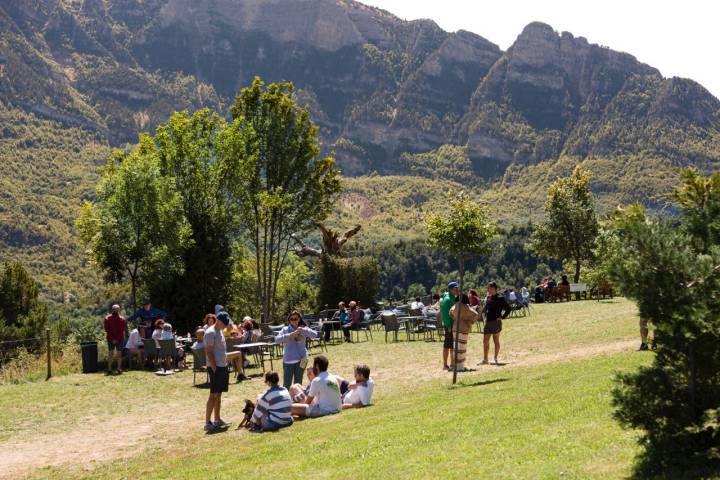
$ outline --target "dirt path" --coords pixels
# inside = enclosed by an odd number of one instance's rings
[[[84,469],[90,469],[97,464],[133,456],[138,445],[147,445],[148,440],[154,438],[172,438],[174,433],[187,430],[189,425],[196,429],[199,415],[197,400],[182,399],[163,402],[163,410],[173,412],[172,416],[147,417],[134,424],[125,417],[107,417],[90,420],[76,430],[56,434],[40,435],[28,440],[0,442],[0,478],[16,478],[31,474],[35,469],[51,466],[74,466]],[[467,365],[478,370],[474,374],[501,369],[523,368],[552,363],[569,361],[633,350],[637,341],[631,340],[606,344],[586,346],[548,354],[535,354],[529,351],[509,351],[505,358],[507,365],[500,367],[492,365],[474,367],[479,358],[470,355]],[[415,382],[418,374],[417,366],[392,365],[394,366],[376,369],[373,375],[378,382],[392,378],[394,382]],[[223,400],[223,407],[228,407],[226,411],[236,411],[242,400],[238,394]],[[448,377],[450,373],[437,369],[425,371],[426,378]]]

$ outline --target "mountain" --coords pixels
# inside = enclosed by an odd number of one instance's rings
[[[720,101],[691,79],[663,78],[658,70],[625,53],[610,50],[541,23],[528,24],[507,52],[475,33],[444,31],[430,20],[404,21],[385,11],[350,0],[6,0],[0,3],[0,116],[3,120],[0,146],[0,258],[22,258],[40,278],[45,290],[58,297],[65,291],[92,289],[97,280],[84,267],[84,255],[77,244],[73,223],[81,199],[91,198],[97,169],[111,149],[135,142],[139,131],[151,131],[174,111],[208,106],[225,113],[235,94],[258,74],[266,81],[291,80],[297,85],[297,101],[310,110],[326,150],[334,151],[344,175],[354,177],[336,215],[338,222],[360,215],[376,231],[391,231],[397,217],[417,218],[446,190],[467,189],[488,203],[504,202],[503,221],[537,216],[546,185],[557,175],[582,162],[595,172],[593,187],[604,209],[618,202],[638,200],[659,209],[679,165],[711,170],[720,166]],[[399,185],[411,196],[399,202],[390,201]]]

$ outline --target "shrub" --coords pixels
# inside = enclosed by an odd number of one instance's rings
[[[363,306],[367,307],[375,304],[375,300],[379,285],[379,275],[376,261],[371,257],[362,257],[344,258],[325,256],[320,261],[320,273],[319,304],[320,308],[335,306],[339,300],[345,301],[356,300]]]

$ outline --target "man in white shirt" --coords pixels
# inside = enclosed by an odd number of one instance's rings
[[[414,301],[411,304],[410,308],[413,310],[421,310],[425,308],[425,306],[421,300],[420,297],[416,297]]]
[[[313,365],[314,369],[318,372],[318,376],[313,379],[304,403],[295,403],[291,406],[293,415],[304,417],[319,417],[340,412],[342,406],[342,402],[339,383],[337,378],[327,372],[329,361],[324,355],[319,355],[314,358]]]
[[[374,386],[374,382],[370,377],[370,370],[368,366],[364,364],[360,364],[355,367],[355,382],[348,386],[348,391],[344,394],[343,399],[342,409],[365,407],[371,403],[372,394]]]

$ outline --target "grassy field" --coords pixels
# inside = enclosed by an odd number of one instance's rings
[[[505,366],[484,366],[460,376],[460,384],[451,387],[449,374],[441,371],[440,344],[420,341],[385,344],[377,331],[373,342],[330,347],[331,371],[349,377],[353,363],[360,361],[370,364],[376,383],[374,406],[322,419],[303,421],[277,433],[259,435],[234,430],[211,436],[202,433],[203,405],[208,390],[192,387],[190,371],[162,378],[146,372],[131,372],[119,377],[73,374],[43,382],[3,385],[0,397],[0,476],[46,478],[181,478],[198,477],[225,478],[274,472],[289,478],[394,478],[464,477],[471,472],[509,478],[622,478],[628,476],[636,449],[634,433],[621,430],[610,417],[609,394],[615,372],[632,370],[650,361],[652,353],[636,353],[637,322],[635,306],[624,299],[537,306],[530,317],[507,320],[503,336]],[[242,399],[253,397],[263,389],[259,378],[232,386],[226,397],[223,419],[239,422]],[[473,334],[470,340],[469,365],[475,366],[481,354],[481,335]]]

